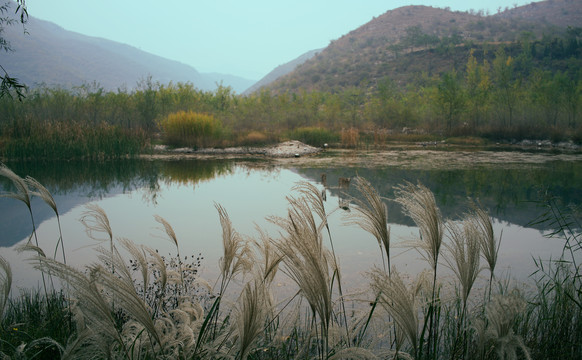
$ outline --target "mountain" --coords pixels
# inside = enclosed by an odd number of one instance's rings
[[[164,84],[171,82],[190,82],[197,88],[203,90],[212,90],[222,81],[224,86],[231,86],[236,92],[242,92],[251,85],[254,81],[223,74],[202,74],[191,66],[148,53],[131,46],[100,38],[87,36],[66,30],[53,23],[31,17],[25,26],[26,35],[20,25],[7,26],[4,30],[3,37],[10,42],[13,52],[3,53],[0,62],[7,72],[27,85],[32,87],[40,85],[71,87],[95,82],[106,90],[116,90],[120,88],[132,89],[151,75],[152,80]]]
[[[515,43],[527,34],[535,40],[547,35],[565,34],[568,26],[578,27],[582,25],[580,19],[582,4],[581,0],[548,0],[486,16],[481,12],[461,12],[425,6],[406,6],[389,11],[334,41],[326,48],[291,72],[270,83],[268,88],[276,92],[307,90],[336,91],[351,87],[373,87],[380,79],[388,78],[402,88],[422,77],[462,68],[466,63],[470,47],[478,47],[491,57],[497,45]]]
[[[308,52],[291,61],[277,67],[260,80],[246,90],[243,94],[249,94],[259,90],[264,87],[265,87],[282,76],[283,76],[295,70],[297,67],[313,57],[324,49],[316,49]]]

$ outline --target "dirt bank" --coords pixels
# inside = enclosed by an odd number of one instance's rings
[[[462,168],[479,166],[496,165],[502,167],[530,167],[550,161],[582,161],[582,152],[553,152],[546,149],[525,149],[517,147],[469,148],[450,146],[438,146],[432,147],[415,144],[400,145],[382,149],[359,150],[339,149],[325,149],[313,147],[298,141],[287,141],[274,146],[266,147],[242,147],[222,149],[203,149],[195,151],[187,148],[175,149],[158,148],[153,154],[143,156],[144,158],[169,160],[184,159],[236,159],[241,162],[253,161],[253,166],[261,166],[253,160],[261,159],[265,160],[264,165],[284,164],[288,166],[333,167],[341,166],[352,167],[391,167],[424,169],[439,168]]]

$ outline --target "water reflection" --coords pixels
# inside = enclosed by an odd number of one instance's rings
[[[219,203],[227,210],[236,229],[243,234],[254,236],[256,224],[276,236],[279,230],[264,218],[273,215],[284,216],[287,208],[286,198],[297,181],[307,180],[323,188],[321,175],[325,173],[328,186],[328,210],[332,210],[343,199],[357,195],[350,187],[339,189],[339,177],[350,178],[357,174],[368,179],[384,198],[393,199],[393,187],[406,181],[423,183],[432,190],[445,218],[456,218],[467,209],[467,197],[478,199],[494,216],[496,233],[504,233],[500,268],[511,268],[513,276],[526,277],[533,269],[531,255],[546,257],[559,255],[562,243],[545,239],[540,230],[525,226],[540,213],[536,203],[539,189],[548,189],[566,204],[579,204],[582,197],[582,165],[578,163],[552,162],[540,166],[513,168],[485,167],[449,170],[445,169],[417,170],[394,167],[378,168],[314,168],[275,166],[262,161],[238,163],[232,160],[193,160],[159,161],[135,160],[103,163],[69,162],[63,163],[16,163],[7,165],[21,176],[30,175],[40,181],[54,194],[61,216],[68,259],[80,266],[90,261],[98,244],[88,238],[79,222],[85,203],[96,202],[108,213],[115,238],[124,237],[160,250],[164,255],[173,253],[171,243],[161,239],[163,233],[153,218],[155,214],[162,216],[175,228],[183,255],[191,256],[204,255],[204,273],[212,279],[221,250],[221,228],[214,204]],[[338,211],[329,220],[346,281],[360,282],[357,277],[381,260],[375,240],[358,228],[345,225],[344,211]],[[31,223],[25,205],[10,199],[0,199],[0,244],[3,256],[9,258],[18,278],[15,283],[18,287],[35,286],[37,280],[30,276],[30,266],[21,260],[27,256],[14,252],[15,245],[27,240],[31,232]],[[387,200],[394,250],[394,264],[403,271],[418,272],[424,267],[414,252],[399,248],[398,244],[417,233],[412,223],[393,201]],[[41,246],[52,250],[58,236],[54,212],[35,198],[33,209]],[[10,189],[8,182],[2,182],[3,189]]]

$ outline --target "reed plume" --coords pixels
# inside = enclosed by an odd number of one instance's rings
[[[276,246],[283,257],[284,271],[298,286],[303,296],[308,302],[314,315],[319,316],[322,343],[320,353],[323,358],[328,355],[328,335],[333,312],[331,292],[333,287],[332,278],[330,272],[332,256],[322,244],[321,225],[317,225],[307,201],[303,198],[297,198],[287,197],[290,204],[287,218],[271,218],[271,221],[280,226],[284,230],[283,238]]]
[[[397,196],[395,200],[402,205],[404,213],[412,218],[419,229],[420,235],[420,239],[413,243],[415,247],[428,262],[433,272],[432,295],[428,315],[429,318],[427,346],[427,356],[432,351],[436,354],[437,338],[437,333],[435,323],[435,316],[437,301],[437,271],[438,261],[442,244],[444,226],[442,217],[435,200],[434,195],[429,189],[420,183],[416,186],[410,183],[399,186],[396,190]]]
[[[525,345],[522,338],[513,332],[513,327],[518,317],[525,310],[525,302],[518,292],[514,291],[507,294],[501,294],[494,296],[486,306],[486,318],[487,322],[482,321],[477,323],[477,332],[486,338],[478,339],[482,343],[479,347],[486,348],[485,344],[492,343],[496,353],[500,359],[514,360],[518,359],[517,352],[519,348],[527,360],[531,359],[529,351]]]
[[[219,266],[221,273],[221,281],[220,294],[222,295],[224,291],[233,277],[240,273],[248,270],[251,264],[248,258],[250,252],[247,244],[245,243],[240,235],[234,228],[226,210],[220,204],[214,204],[218,212],[222,229],[223,256],[219,259]]]
[[[112,310],[111,305],[107,298],[107,293],[102,291],[102,288],[97,280],[96,274],[98,270],[94,268],[90,269],[88,273],[76,269],[72,267],[51,259],[42,258],[38,269],[42,271],[62,279],[68,283],[75,299],[73,309],[76,321],[76,328],[82,332],[84,328],[91,332],[92,343],[96,345],[105,354],[110,354],[111,350],[115,348],[129,358],[129,352],[118,329]]]
[[[234,321],[238,336],[238,358],[244,360],[248,357],[253,345],[264,329],[272,304],[269,293],[263,281],[256,279],[245,285],[235,311]]]
[[[258,276],[268,285],[271,284],[278,270],[280,264],[282,260],[282,256],[277,252],[274,245],[274,241],[264,230],[257,226],[256,227],[260,241],[253,239],[252,243],[260,255],[260,267]]]
[[[369,181],[359,176],[355,177],[355,186],[359,193],[363,196],[364,200],[354,198],[353,200],[357,206],[351,214],[352,219],[349,224],[356,224],[366,231],[373,235],[376,239],[380,248],[384,265],[384,269],[390,273],[391,269],[390,258],[390,229],[388,225],[388,210],[386,205],[382,200],[378,192],[373,187]]]
[[[463,308],[465,309],[468,297],[480,271],[479,263],[480,249],[480,233],[475,218],[469,217],[459,224],[448,222],[447,227],[449,231],[451,243],[445,245],[449,252],[449,256],[445,256],[445,260],[458,279],[462,289]]]
[[[337,284],[340,297],[343,318],[348,338],[350,337],[348,326],[347,314],[345,308],[344,295],[342,285],[342,279],[338,261],[337,259],[332,236],[328,221],[328,215],[325,209],[325,196],[326,192],[325,187],[321,192],[312,184],[308,182],[299,182],[293,189],[300,193],[310,206],[311,210],[321,219],[321,224],[326,228],[330,244],[334,267],[334,272],[337,277]]]
[[[87,236],[92,239],[98,241],[109,241],[110,245],[110,249],[113,253],[113,235],[108,216],[104,210],[97,204],[88,204],[79,221],[84,225]],[[101,237],[96,233],[103,233],[108,236],[105,238]]]
[[[175,245],[177,253],[180,279],[182,285],[187,292],[187,285],[184,281],[183,271],[182,264],[182,260],[179,249],[179,245],[177,237],[173,228],[164,218],[158,215],[154,215],[155,220],[162,225],[163,229],[165,232],[169,240]]]
[[[437,206],[433,193],[426,187],[421,184],[415,185],[407,183],[396,188],[396,202],[402,205],[404,213],[408,216],[411,217],[419,229],[420,235],[420,241],[413,243],[418,249],[422,250],[421,254],[429,263],[434,272],[436,272],[444,232],[443,229],[444,225],[440,211]]]
[[[59,245],[61,246],[63,261],[66,265],[66,258],[64,245],[59,212],[55,201],[52,195],[48,190],[48,189],[35,179],[29,176],[24,179],[30,190],[32,195],[40,197],[55,213],[57,220],[59,232],[59,238],[56,245],[55,250],[54,256],[56,259],[56,254],[58,250]]]
[[[498,257],[499,250],[501,242],[502,234],[500,235],[499,240],[496,240],[494,233],[491,219],[487,212],[480,207],[474,204],[473,206],[475,219],[482,235],[479,238],[479,244],[481,251],[481,253],[486,262],[490,273],[489,286],[489,298],[491,298],[491,292],[493,281],[495,277],[494,273]]]
[[[16,192],[4,192],[0,194],[0,197],[9,197],[23,202],[28,208],[31,212],[31,194],[27,184],[25,180],[16,174],[4,164],[0,164],[0,176],[5,177],[10,180],[16,189]]]
[[[416,291],[409,291],[402,279],[398,271],[394,269],[389,276],[385,271],[375,268],[370,274],[372,282],[371,287],[377,295],[378,301],[394,320],[401,333],[404,335],[411,345],[415,359],[420,353],[419,325],[418,314],[419,310],[416,295]]]
[[[11,267],[9,263],[4,257],[0,256],[0,320],[2,317],[5,309],[8,302],[9,295],[11,290],[12,282],[12,272]]]

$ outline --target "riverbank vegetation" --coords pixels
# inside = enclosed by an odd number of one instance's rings
[[[234,230],[226,208],[215,205],[222,229],[223,254],[219,262],[219,277],[212,287],[198,273],[200,258],[179,255],[180,240],[172,229],[171,220],[156,217],[160,230],[175,248],[174,256],[164,258],[156,251],[126,239],[116,238],[106,213],[96,205],[89,206],[81,219],[91,237],[102,240],[103,247],[98,250],[97,262],[81,270],[68,265],[65,256],[67,244],[59,241],[56,249],[43,249],[43,239],[37,239],[33,228],[29,243],[22,247],[45,278],[45,286],[30,293],[11,294],[11,268],[8,260],[0,257],[0,353],[13,358],[185,358],[286,359],[297,358],[338,359],[351,358],[478,359],[579,358],[582,353],[582,297],[580,279],[580,221],[575,212],[564,211],[552,197],[542,200],[542,213],[536,222],[550,222],[555,231],[550,235],[564,244],[562,256],[557,259],[535,259],[538,272],[532,276],[533,288],[515,286],[495,268],[502,235],[494,233],[490,217],[480,205],[469,202],[463,215],[456,219],[445,219],[431,191],[421,184],[405,183],[396,187],[393,199],[418,227],[418,237],[407,244],[426,259],[426,270],[416,275],[391,266],[392,243],[386,203],[368,181],[357,176],[352,182],[357,197],[349,200],[352,211],[344,214],[346,221],[362,227],[378,245],[382,262],[369,270],[367,291],[347,294],[339,259],[334,252],[333,231],[326,220],[340,211],[326,202],[327,184],[300,183],[292,190],[287,216],[269,218],[280,230],[278,237],[260,230],[251,239]],[[14,184],[14,192],[3,194],[17,199],[30,208],[30,197],[40,196],[58,214],[57,205],[47,189],[30,177],[22,178],[3,165],[0,173]],[[285,277],[295,284],[296,292],[279,299],[274,278]],[[51,287],[62,279],[62,290]]]
[[[320,89],[270,90],[266,88],[247,95],[236,94],[228,87],[220,86],[214,91],[200,91],[191,83],[160,84],[149,78],[143,79],[134,90],[106,91],[95,83],[69,89],[40,86],[30,90],[21,102],[6,96],[0,99],[0,155],[4,158],[95,158],[128,156],[151,149],[152,144],[163,142],[179,146],[223,146],[269,144],[292,138],[317,146],[327,144],[348,147],[368,146],[404,141],[438,141],[449,138],[482,139],[476,142],[508,142],[526,139],[582,143],[582,123],[579,115],[582,99],[582,43],[578,29],[571,29],[565,35],[532,41],[525,35],[519,41],[507,43],[459,44],[446,49],[455,60],[448,71],[435,72],[429,69],[412,72],[405,82],[385,77],[372,81],[362,77],[357,81]],[[186,115],[190,116],[208,116],[221,129],[206,136],[183,131],[178,137],[168,121]],[[435,57],[434,48],[402,55],[396,60],[427,64],[427,59]]]

